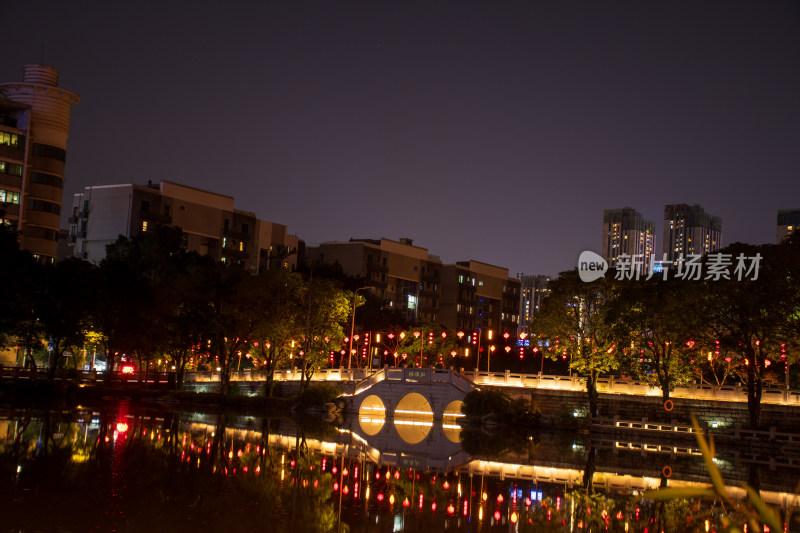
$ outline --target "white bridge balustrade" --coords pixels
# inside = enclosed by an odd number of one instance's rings
[[[585,378],[577,376],[549,375],[502,372],[469,371],[462,371],[453,373],[478,386],[507,387],[572,391],[585,391]],[[344,393],[351,394],[355,392],[355,384],[376,376],[384,376],[376,379],[387,379],[385,376],[396,375],[411,369],[385,367],[381,369],[325,369],[315,371],[311,378],[313,382],[322,381],[335,382],[343,387]],[[686,387],[677,387],[669,393],[672,398],[737,402],[747,403],[747,392],[745,387],[740,385],[710,385],[705,384]],[[610,377],[602,377],[597,380],[598,392],[608,394],[647,396],[661,396],[661,390],[645,381]],[[764,388],[762,395],[762,403],[767,404],[800,406],[800,390],[780,388]],[[190,372],[185,375],[188,382],[219,381],[219,372]],[[298,370],[277,371],[274,377],[275,381],[300,381],[302,373]],[[233,372],[231,381],[263,381],[264,377],[262,373],[240,372]],[[431,371],[444,374],[449,371],[441,369],[420,369]]]

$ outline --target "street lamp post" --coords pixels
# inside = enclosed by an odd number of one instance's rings
[[[352,369],[351,368],[352,358],[352,350],[354,330],[356,304],[358,291],[367,289],[374,288],[373,286],[364,286],[366,287],[361,287],[354,290],[353,308],[352,312],[351,333],[349,339],[348,364],[348,370]]]

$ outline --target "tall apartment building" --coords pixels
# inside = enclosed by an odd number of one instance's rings
[[[539,311],[542,301],[549,293],[547,286],[551,278],[545,275],[523,275],[520,279],[521,284],[520,291],[521,294],[519,312],[519,328],[526,331],[535,314]]]
[[[131,237],[146,231],[156,224],[182,228],[185,249],[207,255],[221,261],[242,264],[248,272],[255,274],[269,268],[294,268],[305,244],[295,236],[288,235],[286,226],[258,219],[254,213],[236,209],[232,197],[166,181],[149,185],[123,184],[86,187],[83,192],[74,195],[69,223],[68,242],[74,256],[98,263],[105,255],[105,247],[122,236]]]
[[[800,209],[784,209],[778,211],[777,220],[776,243],[780,244],[784,239],[790,235],[800,227]]]
[[[468,334],[480,330],[492,330],[499,335],[506,332],[515,337],[519,326],[519,312],[520,280],[508,276],[509,269],[471,260],[443,266],[443,275],[440,323],[450,329],[461,330]]]
[[[58,236],[63,197],[67,140],[69,135],[71,106],[79,102],[78,94],[58,87],[58,70],[51,66],[32,64],[23,67],[23,82],[0,83],[0,208],[4,213],[2,222],[10,225],[21,232],[20,246],[42,262],[53,262],[57,256]]]
[[[651,257],[655,252],[656,242],[655,222],[644,218],[638,211],[629,207],[618,209],[612,209],[604,210],[601,246],[602,255],[612,269],[616,263],[619,256],[625,254],[632,256],[640,255],[643,261],[642,266],[643,270],[649,269]]]
[[[373,287],[371,291],[378,297],[387,301],[388,305],[400,311],[411,322],[426,322],[439,323],[440,303],[442,291],[442,261],[437,257],[429,254],[427,249],[413,245],[412,239],[402,238],[397,241],[383,239],[352,239],[348,242],[325,242],[316,247],[308,247],[308,256],[310,260],[330,264],[338,263],[346,275],[364,278],[366,284]]]
[[[668,261],[675,263],[681,256],[686,257],[692,254],[702,255],[721,249],[722,221],[720,217],[706,213],[700,205],[673,204],[675,205],[666,205],[664,210],[663,251]]]

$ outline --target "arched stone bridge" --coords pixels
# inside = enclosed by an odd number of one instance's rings
[[[366,417],[379,419],[390,418],[419,418],[431,420],[441,420],[446,417],[455,417],[462,416],[461,409],[465,395],[469,392],[478,389],[474,384],[453,370],[424,368],[383,368],[366,379],[356,384],[353,393],[344,397],[348,412],[357,413],[361,418]]]

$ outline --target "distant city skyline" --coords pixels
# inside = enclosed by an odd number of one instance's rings
[[[723,220],[723,246],[738,240],[755,244],[775,242],[777,210],[800,208],[800,100],[800,5],[793,2],[673,2],[657,6],[630,1],[608,2],[486,4],[474,2],[363,4],[298,1],[284,4],[230,5],[199,1],[191,8],[144,2],[111,7],[105,3],[14,3],[0,7],[6,39],[0,61],[0,82],[21,80],[23,64],[43,62],[60,70],[60,86],[79,94],[82,102],[73,109],[63,202],[88,185],[167,180],[235,197],[238,207],[285,226],[310,245],[356,238],[411,238],[447,263],[471,259],[508,268],[510,274],[553,274],[574,268],[581,250],[599,250],[598,229],[605,209],[630,205],[656,224],[656,235],[663,235],[662,209],[669,204],[698,204]]]

